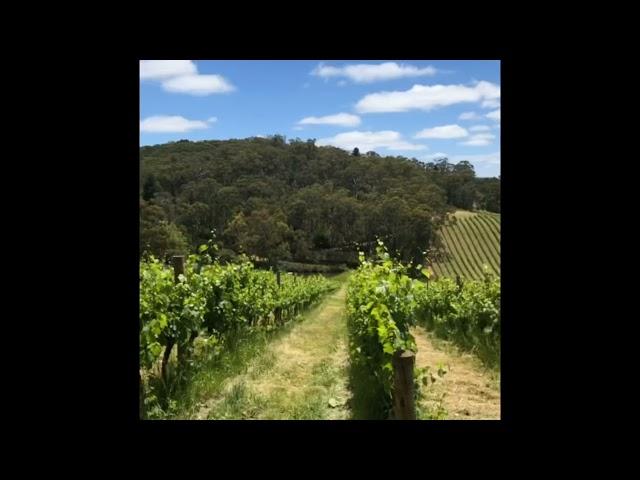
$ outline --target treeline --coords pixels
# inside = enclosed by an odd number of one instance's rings
[[[376,237],[384,239],[389,249],[403,259],[420,262],[428,248],[436,248],[436,232],[452,208],[499,210],[499,179],[479,179],[468,161],[452,164],[445,159],[429,163],[402,157],[382,157],[374,152],[348,152],[332,147],[317,147],[314,140],[291,140],[277,135],[272,137],[237,140],[192,142],[186,140],[162,145],[141,147],[140,205],[141,219],[140,251],[162,256],[189,251],[211,239],[213,229],[222,248],[219,253],[222,259],[244,253],[273,262],[284,260],[309,263],[340,263],[357,262],[356,250],[366,248]]]

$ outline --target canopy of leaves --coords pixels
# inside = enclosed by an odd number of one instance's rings
[[[210,237],[211,229],[217,232],[224,248],[274,261],[285,260],[312,263],[350,263],[357,266],[357,249],[372,250],[375,237],[382,238],[393,253],[405,260],[419,261],[423,252],[433,246],[436,231],[444,220],[446,213],[454,208],[478,208],[499,211],[499,179],[481,183],[468,161],[450,165],[445,158],[433,164],[400,157],[381,156],[374,152],[358,155],[333,147],[317,147],[314,140],[293,140],[277,135],[272,137],[222,141],[178,142],[140,148],[141,250],[161,256],[182,248],[190,252]]]

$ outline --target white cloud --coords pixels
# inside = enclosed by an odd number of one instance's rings
[[[226,93],[235,90],[235,87],[220,75],[187,75],[173,78],[163,81],[162,86],[167,91],[177,93],[184,93],[197,96],[203,96],[215,93]]]
[[[439,152],[432,155],[426,155],[420,159],[424,161],[433,161],[433,160],[445,157],[452,163],[457,163],[465,160],[474,164],[478,163],[483,164],[483,163],[490,164],[500,164],[500,152],[497,152],[486,154],[458,155],[448,155],[445,153]]]
[[[150,133],[167,133],[188,132],[192,130],[209,128],[209,126],[206,122],[194,120],[189,120],[181,116],[152,116],[145,119],[140,122],[140,131]]]
[[[197,67],[193,61],[189,60],[144,60],[140,62],[140,80],[150,80],[161,81],[162,87],[165,91],[176,93],[183,93],[198,96],[204,96],[216,93],[227,93],[235,90],[234,86],[222,76],[213,74],[209,75],[202,75],[198,73]]]
[[[457,163],[464,160],[468,161],[472,163],[479,163],[500,164],[500,152],[496,152],[492,153],[486,154],[462,155],[455,155],[451,157],[448,157],[451,162]]]
[[[264,135],[256,135],[257,138],[266,138],[266,136]]]
[[[469,131],[475,132],[480,131],[489,131],[490,129],[490,127],[486,125],[476,125],[469,128]]]
[[[197,67],[192,61],[188,60],[140,60],[140,80],[153,80],[164,79],[177,76],[188,75],[192,75],[197,73]]]
[[[500,109],[497,109],[485,115],[488,118],[498,121],[500,121]]]
[[[475,112],[464,112],[459,116],[459,120],[482,120],[482,117]]]
[[[361,120],[359,116],[346,113],[340,113],[321,117],[306,117],[298,122],[299,125],[332,125],[348,127],[358,126],[361,122]]]
[[[320,139],[316,142],[318,146],[330,145],[347,150],[352,150],[357,147],[360,151],[364,152],[378,148],[385,148],[389,150],[424,150],[428,148],[426,145],[414,144],[408,142],[404,140],[399,132],[393,131],[379,131],[375,132],[369,131],[353,131],[339,134],[333,137]]]
[[[412,65],[400,64],[393,62],[387,62],[379,64],[354,64],[337,67],[321,64],[316,67],[310,74],[318,76],[326,79],[332,77],[345,77],[356,83],[368,83],[408,77],[431,76],[435,75],[436,69],[431,66],[420,68]]]
[[[468,136],[469,134],[466,129],[463,128],[456,124],[447,125],[424,129],[416,134],[413,138],[430,138],[443,139],[460,138]]]
[[[422,161],[427,161],[427,162],[442,158],[448,158],[447,154],[442,152],[438,152],[433,154],[427,155],[421,158]]]
[[[217,122],[217,117],[210,117],[206,120],[208,121],[206,122],[213,123]]]
[[[295,126],[293,127],[292,128],[292,129],[298,131],[303,130],[303,127],[301,126]]]
[[[470,136],[472,137],[467,141],[459,143],[462,145],[473,146],[485,146],[490,144],[495,137],[495,135],[488,133],[481,133]]]
[[[481,107],[484,108],[496,108],[500,107],[500,101],[496,99],[487,99],[482,102]]]
[[[487,99],[500,98],[500,86],[482,80],[472,87],[463,85],[414,85],[410,90],[402,91],[380,92],[366,95],[356,105],[356,110],[361,113],[384,112],[402,112],[417,109],[427,111],[437,108],[465,102],[477,102]]]

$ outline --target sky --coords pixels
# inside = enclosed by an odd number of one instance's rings
[[[500,172],[500,61],[356,60],[214,60],[140,60],[140,145],[153,145],[184,139],[195,141],[234,139],[279,134],[289,139],[316,139],[316,146],[331,145],[351,151],[357,146],[362,153],[372,150],[382,155],[395,155],[427,161],[446,156],[452,163],[467,160],[473,164],[479,177],[499,176]]]

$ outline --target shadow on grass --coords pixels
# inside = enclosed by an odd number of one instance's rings
[[[350,406],[353,420],[384,420],[388,418],[391,406],[385,395],[383,387],[364,365],[351,361],[349,368],[349,385],[352,395],[350,402]]]

